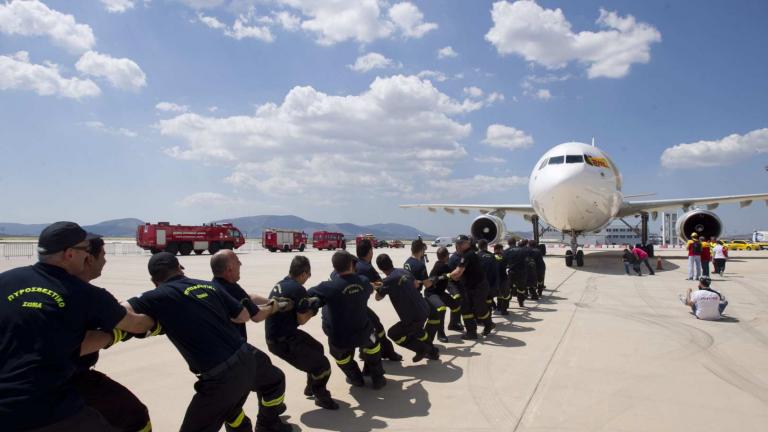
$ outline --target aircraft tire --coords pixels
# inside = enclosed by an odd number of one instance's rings
[[[575,256],[577,267],[582,267],[584,264],[584,254],[582,250],[578,250]]]

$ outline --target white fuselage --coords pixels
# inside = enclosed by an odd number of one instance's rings
[[[621,176],[616,166],[602,150],[584,143],[568,142],[554,147],[544,154],[535,166],[531,174],[529,184],[529,193],[530,201],[538,216],[551,226],[564,232],[574,231],[579,232],[597,231],[604,227],[616,216],[623,201]]]

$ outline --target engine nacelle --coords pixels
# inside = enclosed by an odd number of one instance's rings
[[[716,214],[707,210],[695,209],[688,212],[679,217],[675,228],[680,238],[685,241],[689,240],[692,233],[696,232],[699,238],[705,237],[710,238],[719,238],[723,230],[723,224]]]
[[[472,222],[470,229],[471,234],[475,240],[485,239],[490,244],[496,243],[502,241],[506,232],[506,228],[502,219],[496,216],[486,214],[478,217]]]

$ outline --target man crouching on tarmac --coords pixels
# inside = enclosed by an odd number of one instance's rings
[[[428,318],[430,318],[430,307],[425,298],[420,295],[418,284],[411,273],[401,269],[395,269],[391,259],[387,254],[379,254],[376,260],[377,267],[386,275],[381,287],[376,290],[376,301],[381,300],[388,295],[401,321],[389,328],[388,336],[397,344],[415,352],[414,362],[420,361],[426,357],[433,360],[437,360],[439,356],[439,350],[433,345],[428,331],[424,328]]]
[[[377,390],[387,385],[381,358],[381,345],[367,312],[367,302],[373,290],[368,279],[357,275],[355,269],[355,258],[347,251],[337,251],[332,257],[332,263],[337,276],[308,290],[305,302],[309,302],[314,311],[323,306],[322,327],[329,340],[329,352],[352,385],[360,387],[364,386],[363,374],[354,358],[354,352],[356,348],[360,349],[365,368],[372,378],[372,387]]]

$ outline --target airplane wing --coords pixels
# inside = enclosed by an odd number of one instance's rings
[[[734,195],[726,196],[693,198],[671,199],[638,201],[625,201],[619,211],[616,217],[624,217],[638,214],[642,212],[655,213],[659,211],[669,210],[681,208],[685,211],[694,206],[705,206],[709,210],[713,210],[721,204],[738,202],[742,208],[748,206],[754,201],[764,200],[768,206],[768,193],[762,194]]]
[[[399,206],[402,208],[425,208],[431,212],[436,212],[439,208],[448,213],[453,214],[457,211],[463,214],[468,214],[472,211],[478,211],[483,214],[497,212],[501,211],[507,213],[518,213],[524,216],[536,214],[533,208],[530,204],[511,205],[485,204],[408,204]]]

